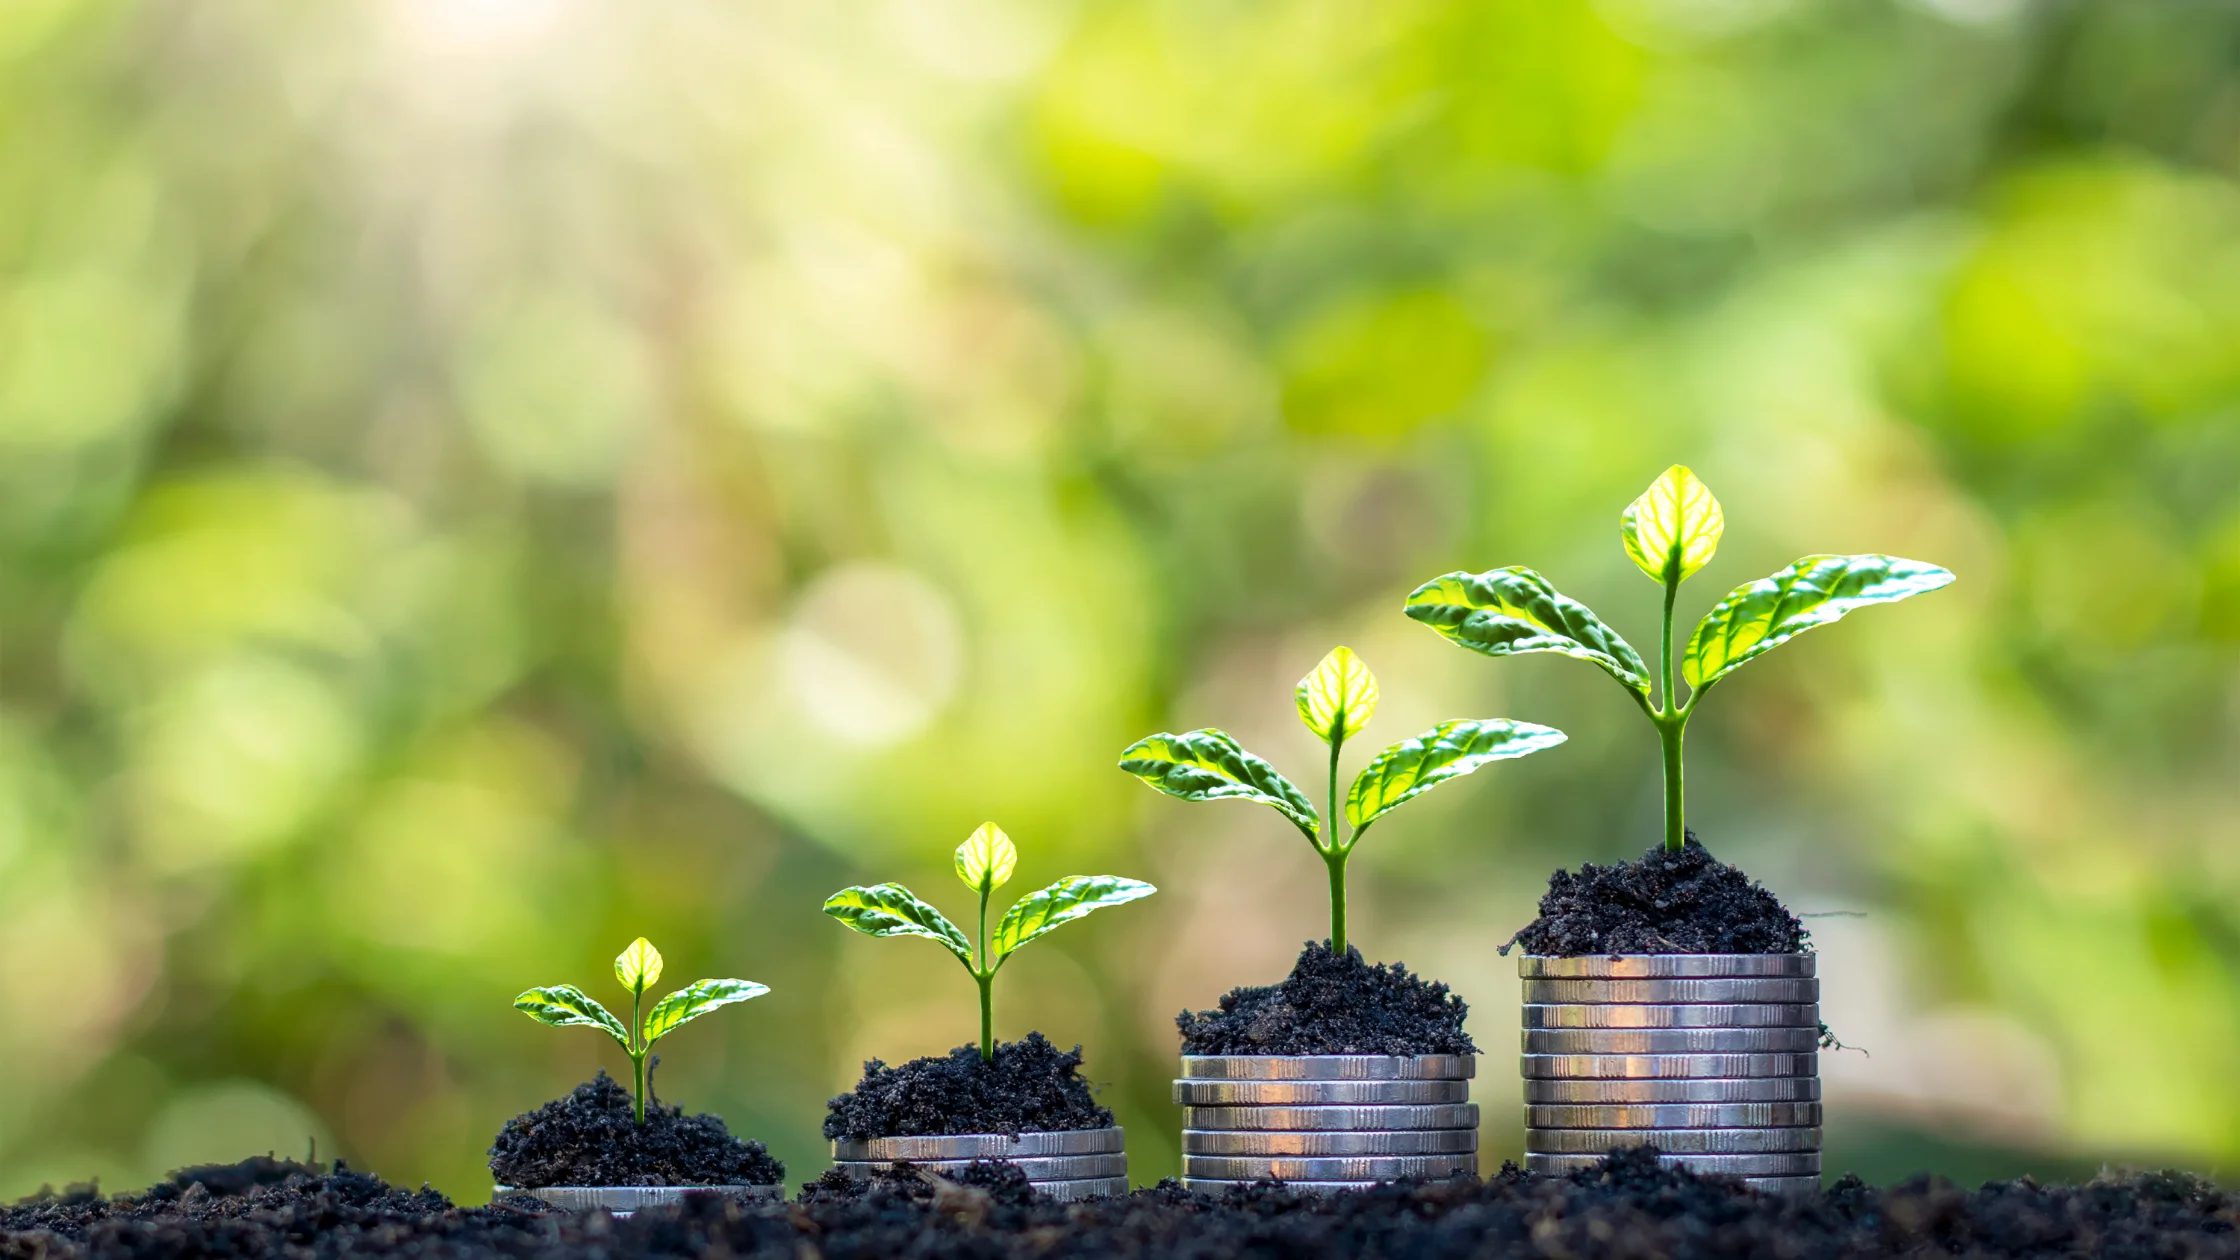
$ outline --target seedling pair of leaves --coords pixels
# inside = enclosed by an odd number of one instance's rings
[[[514,1006],[541,1023],[554,1026],[590,1026],[609,1034],[631,1059],[636,1123],[645,1123],[646,1060],[654,1043],[669,1032],[717,1008],[763,995],[769,991],[766,985],[737,979],[704,979],[660,998],[649,1012],[640,1013],[644,994],[661,977],[663,956],[646,938],[637,938],[615,960],[615,976],[632,997],[632,1020],[628,1027],[576,986],[562,985],[526,990],[515,999]]]
[[[1626,552],[1641,572],[1664,587],[1659,683],[1654,701],[1649,669],[1635,650],[1585,606],[1561,594],[1540,574],[1518,565],[1476,574],[1453,572],[1419,587],[1407,598],[1406,613],[1461,646],[1494,657],[1551,651],[1594,663],[1624,687],[1660,733],[1665,781],[1665,846],[1675,852],[1684,846],[1683,738],[1687,722],[1705,695],[1733,671],[1811,628],[1832,623],[1861,608],[1894,602],[1943,587],[1955,576],[1936,565],[1878,554],[1806,556],[1770,576],[1734,589],[1699,622],[1680,653],[1680,675],[1690,689],[1684,701],[1675,693],[1674,603],[1681,584],[1710,563],[1724,530],[1723,510],[1709,488],[1686,467],[1674,465],[1621,514],[1621,536]]]
[[[1110,875],[1070,876],[1016,901],[1000,918],[991,941],[987,925],[990,894],[1009,880],[1018,858],[1014,843],[995,823],[983,823],[954,851],[953,864],[957,877],[978,895],[977,945],[936,909],[899,883],[850,887],[835,893],[824,902],[823,911],[856,931],[875,937],[915,935],[934,939],[956,956],[977,983],[980,1005],[980,1050],[983,1061],[993,1062],[992,986],[996,975],[1017,949],[1058,927],[1102,909],[1150,896],[1158,890],[1148,883]]]
[[[1564,742],[1566,735],[1550,727],[1503,719],[1454,719],[1382,750],[1350,784],[1341,814],[1338,802],[1339,762],[1344,743],[1364,729],[1378,706],[1379,690],[1371,670],[1348,647],[1333,649],[1295,688],[1295,705],[1301,721],[1328,747],[1327,821],[1299,788],[1221,729],[1207,728],[1180,734],[1160,733],[1139,741],[1123,752],[1120,767],[1168,795],[1191,801],[1237,799],[1261,803],[1276,809],[1305,836],[1326,865],[1331,901],[1330,947],[1340,955],[1347,949],[1345,870],[1350,854],[1370,827],[1393,810],[1436,786],[1496,761],[1520,757]]]

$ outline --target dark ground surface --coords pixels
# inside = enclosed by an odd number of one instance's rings
[[[1088,1082],[1077,1074],[1082,1061],[1080,1047],[1062,1053],[1037,1031],[1020,1041],[996,1044],[993,1063],[982,1062],[977,1044],[958,1047],[946,1055],[920,1058],[892,1068],[871,1059],[856,1089],[830,1100],[823,1133],[829,1138],[868,1138],[892,1136],[1075,1130],[1109,1127],[1115,1122],[1111,1112],[1094,1101]]]
[[[649,1096],[644,1125],[636,1123],[630,1091],[600,1070],[596,1077],[563,1097],[507,1122],[490,1150],[490,1167],[496,1184],[522,1188],[557,1186],[647,1186],[769,1184],[784,1180],[784,1168],[760,1143],[732,1137],[722,1119],[711,1114],[684,1116],[679,1107],[663,1107]]]
[[[1540,916],[1510,942],[1535,955],[1570,956],[1613,954],[1784,953],[1802,950],[1808,936],[1798,919],[1771,894],[1738,869],[1715,860],[1690,831],[1682,851],[1668,854],[1660,844],[1635,861],[1555,872],[1540,903]]]
[[[1790,1204],[1664,1168],[1635,1151],[1569,1177],[1531,1177],[1507,1167],[1491,1179],[1398,1185],[1322,1200],[1262,1185],[1217,1199],[1187,1194],[1169,1183],[1120,1199],[1066,1206],[1039,1200],[1009,1166],[982,1166],[941,1184],[905,1174],[859,1189],[820,1179],[793,1205],[751,1206],[705,1197],[617,1222],[603,1213],[543,1214],[518,1197],[487,1208],[456,1209],[434,1192],[404,1193],[366,1175],[268,1160],[188,1171],[144,1194],[109,1201],[81,1194],[0,1210],[0,1258],[7,1260],[339,1260],[381,1256],[458,1260],[657,1260],[723,1256],[727,1260],[1062,1260],[1342,1260],[1462,1260],[1467,1257],[1803,1260],[1810,1257],[2108,1257],[2168,1260],[2240,1257],[2240,1199],[2183,1174],[2107,1175],[2079,1187],[2002,1181],[1970,1192],[1928,1177],[1880,1191],[1846,1178],[1812,1201]]]
[[[1475,1054],[1477,1049],[1462,1027],[1468,1007],[1443,984],[1418,978],[1399,963],[1370,965],[1350,943],[1342,959],[1326,943],[1308,942],[1289,977],[1276,986],[1239,987],[1221,997],[1217,1011],[1183,1012],[1177,1019],[1185,1055],[1384,1054],[1388,1055]]]

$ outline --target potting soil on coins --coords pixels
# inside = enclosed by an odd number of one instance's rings
[[[982,1061],[977,1045],[961,1046],[944,1056],[921,1058],[892,1068],[871,1059],[856,1089],[830,1100],[823,1133],[830,1139],[864,1139],[895,1136],[1097,1129],[1113,1125],[1113,1113],[1095,1102],[1088,1083],[1077,1074],[1083,1059],[1080,1048],[1063,1053],[1038,1032],[1031,1032],[1022,1041],[996,1044],[992,1063]]]
[[[1350,945],[1341,959],[1324,943],[1309,942],[1288,978],[1275,986],[1239,987],[1222,996],[1218,1009],[1178,1015],[1184,1055],[1283,1055],[1372,1054],[1391,1055],[1474,1054],[1478,1050],[1462,1027],[1468,1007],[1443,984],[1416,977],[1400,963],[1371,965]]]
[[[1715,860],[1689,831],[1684,849],[1674,854],[1657,845],[1639,859],[1605,866],[1584,864],[1578,872],[1556,871],[1540,904],[1540,916],[1502,947],[1503,953],[1519,945],[1530,955],[1567,956],[1641,954],[1796,953],[1804,948],[1808,935],[1799,920],[1774,896],[1738,869]]]
[[[519,1188],[558,1186],[656,1186],[770,1184],[784,1180],[784,1166],[761,1143],[732,1136],[721,1118],[708,1113],[688,1116],[649,1097],[643,1126],[636,1122],[630,1091],[601,1071],[593,1079],[562,1098],[514,1118],[500,1131],[490,1152],[490,1169],[497,1184]]]

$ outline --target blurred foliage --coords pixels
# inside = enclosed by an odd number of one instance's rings
[[[1401,596],[1438,572],[1527,562],[1645,643],[1656,598],[1616,547],[1617,513],[1666,464],[1686,461],[1720,490],[1730,530],[1692,608],[1805,552],[1892,551],[1954,568],[1958,586],[1772,658],[1695,731],[1690,817],[1714,847],[1820,918],[1838,1029],[1878,1055],[1830,1057],[1837,1126],[1881,1118],[1879,1168],[1969,1151],[2240,1156],[2240,659],[2240,9],[2206,0],[1264,0],[599,3],[576,0],[10,0],[0,13],[0,1054],[0,1193],[89,1176],[136,1185],[175,1163],[318,1143],[396,1179],[478,1197],[499,1124],[618,1059],[509,1011],[525,984],[603,966],[614,941],[656,934],[682,973],[750,976],[774,989],[655,1077],[665,1097],[719,1112],[812,1176],[821,1106],[874,1053],[891,1061],[970,1041],[969,1001],[936,951],[880,950],[817,914],[824,891],[877,874],[931,880],[976,821],[1000,816],[1029,853],[1023,880],[1111,868],[1168,891],[1023,960],[998,1004],[999,1031],[1084,1042],[1144,1179],[1173,1171],[1172,1013],[1279,974],[1322,917],[1320,874],[1266,811],[1180,809],[1113,768],[1142,731],[1219,724],[1277,760],[1310,758],[1287,688],[1334,641],[1379,671],[1387,740],[1453,717],[1512,716],[1568,730],[1565,748],[1476,777],[1376,836],[1357,862],[1355,939],[1453,983],[1477,1004],[1491,1156],[1517,1147],[1503,1062],[1515,981],[1494,948],[1524,921],[1552,865],[1633,855],[1657,840],[1656,752],[1623,697],[1567,662],[1471,659],[1400,615]]]

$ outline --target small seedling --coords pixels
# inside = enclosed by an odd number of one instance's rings
[[[1148,883],[1115,876],[1069,876],[1014,903],[997,923],[992,941],[987,927],[991,892],[1008,881],[1018,859],[1014,843],[998,826],[988,821],[954,851],[954,871],[978,896],[977,946],[936,909],[896,882],[836,891],[823,905],[824,912],[856,931],[875,937],[914,935],[933,939],[951,951],[973,976],[980,994],[980,1050],[983,1061],[993,1062],[992,984],[998,971],[1020,947],[1063,924],[1102,909],[1148,896],[1158,891]]]
[[[639,937],[615,959],[615,976],[632,997],[632,1020],[628,1029],[602,1006],[572,984],[529,989],[515,999],[514,1006],[542,1024],[557,1026],[592,1026],[609,1034],[625,1051],[632,1063],[636,1122],[642,1125],[645,1119],[646,1061],[653,1044],[665,1034],[711,1010],[768,993],[766,985],[737,979],[703,979],[663,997],[641,1018],[642,996],[660,978],[664,959],[647,938]]]
[[[1723,511],[1708,487],[1684,466],[1671,467],[1622,513],[1620,530],[1627,554],[1642,572],[1664,587],[1659,698],[1653,703],[1650,673],[1638,653],[1583,605],[1557,592],[1543,576],[1515,565],[1479,574],[1451,573],[1423,585],[1409,596],[1404,611],[1457,644],[1493,657],[1549,651],[1592,662],[1616,679],[1655,725],[1662,745],[1665,791],[1665,848],[1678,852],[1685,844],[1682,754],[1685,725],[1706,693],[1735,669],[1816,626],[1833,622],[1860,608],[1900,600],[1948,585],[1955,575],[1936,565],[1878,554],[1805,556],[1772,576],[1735,588],[1698,623],[1682,653],[1681,676],[1691,689],[1684,703],[1675,694],[1673,639],[1674,605],[1679,586],[1710,562],[1724,529]]]
[[[1327,866],[1331,906],[1330,948],[1342,956],[1347,948],[1345,871],[1348,858],[1368,828],[1390,811],[1439,784],[1470,773],[1494,761],[1519,757],[1562,743],[1566,735],[1552,728],[1502,719],[1448,721],[1379,752],[1350,785],[1341,821],[1338,803],[1339,761],[1344,742],[1364,729],[1376,709],[1380,693],[1370,669],[1347,647],[1333,649],[1296,687],[1295,704],[1302,723],[1328,746],[1328,827],[1304,793],[1262,759],[1243,749],[1231,736],[1215,728],[1146,737],[1124,751],[1119,766],[1158,790],[1185,800],[1240,799],[1270,805],[1300,830]]]

